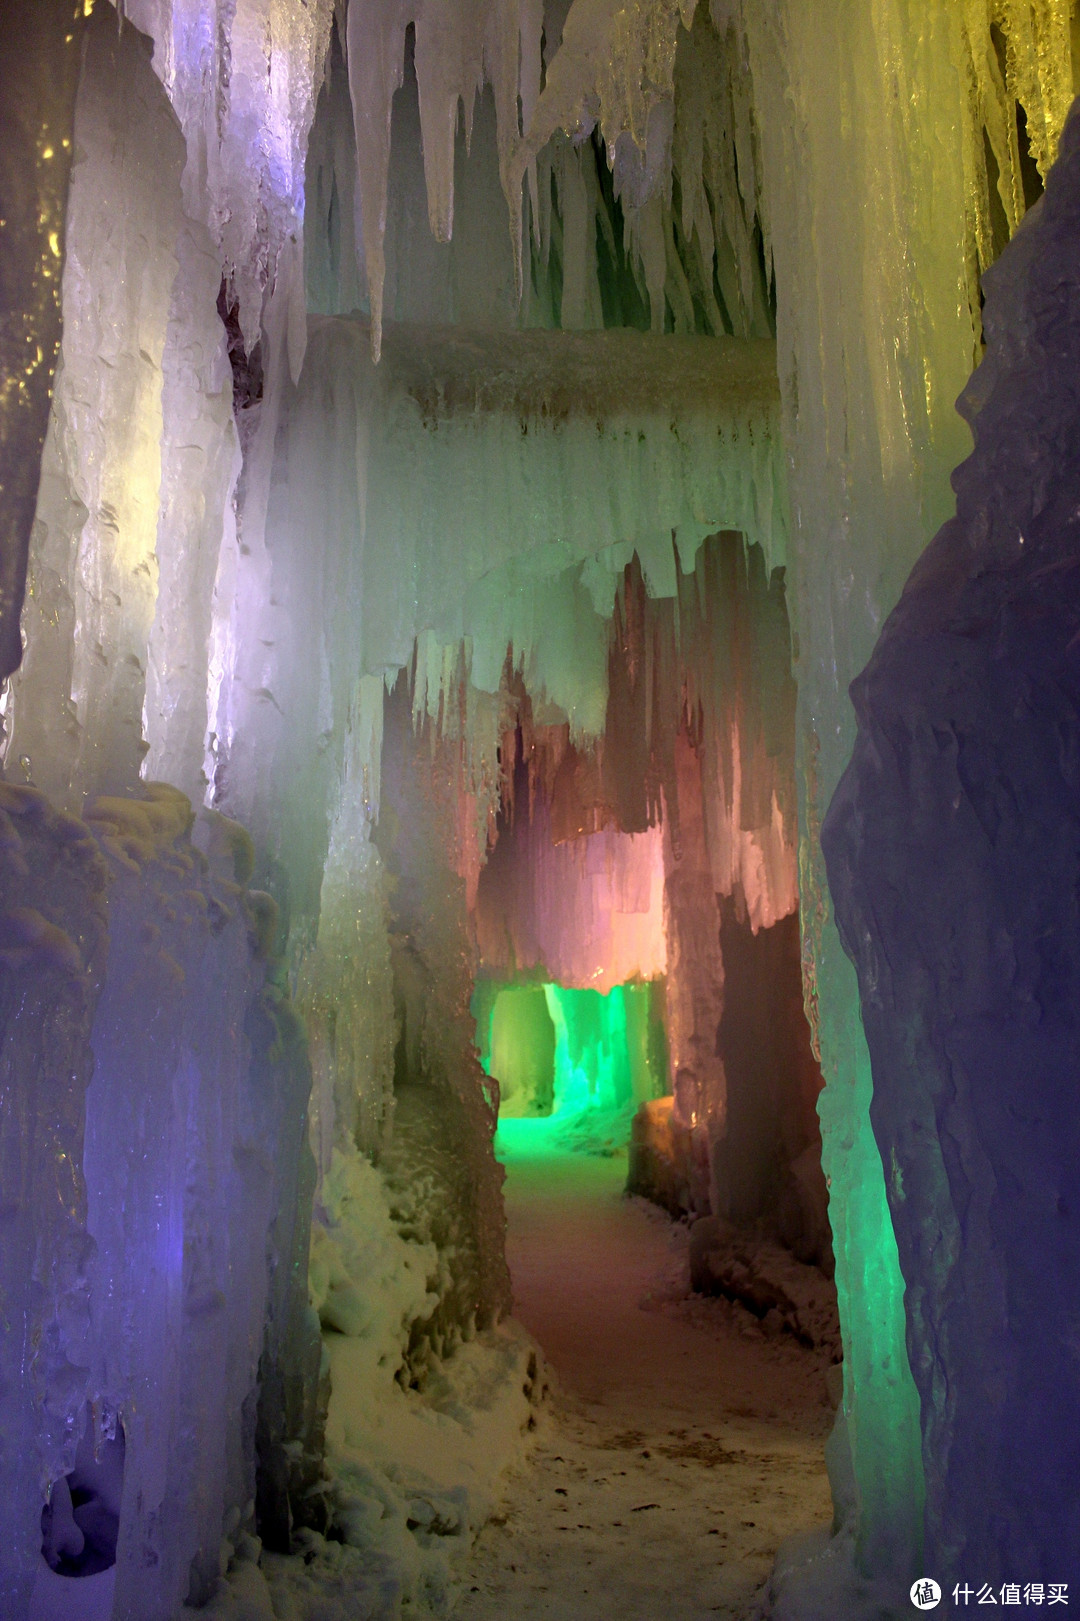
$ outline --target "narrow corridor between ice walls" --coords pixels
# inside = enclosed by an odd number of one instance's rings
[[[0,1618],[15,1621],[396,1621],[407,1617],[845,1620],[1080,1602],[1076,1022],[1080,969],[1076,513],[1080,508],[1080,125],[1067,122],[1080,46],[1071,0],[40,0],[0,4],[0,1184]]]

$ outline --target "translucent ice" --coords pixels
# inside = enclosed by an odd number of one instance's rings
[[[5,6],[0,24],[0,51],[5,63],[4,134],[0,164],[0,216],[5,222],[0,241],[0,281],[5,293],[0,318],[0,479],[4,497],[0,512],[0,668],[6,678],[18,665],[20,654],[19,622],[42,451],[60,337],[60,278],[65,242],[65,203],[73,150],[72,127],[85,17],[64,0],[23,0]]]
[[[302,319],[290,337],[294,368],[302,362],[303,267],[297,244],[302,238],[306,146],[329,43],[335,0],[311,0],[300,6],[273,0],[121,0],[118,8],[154,41],[154,65],[174,108],[186,141],[184,200],[189,217],[206,225],[218,248],[222,269],[239,304],[240,323],[249,351],[260,340],[264,300],[276,291],[280,300],[297,302]]]
[[[955,475],[957,510],[920,559],[854,692],[859,738],[822,833],[844,942],[857,966],[874,1077],[873,1126],[889,1177],[889,1200],[907,1286],[908,1342],[921,1402],[922,1455],[926,1474],[925,1565],[978,1565],[992,1583],[1016,1567],[1048,1573],[1076,1557],[1076,1527],[1066,1506],[1079,1443],[1074,1424],[1045,1398],[1071,1381],[1075,1261],[1067,1231],[1076,1199],[1074,989],[1080,950],[1075,912],[1077,687],[1076,634],[1077,412],[1070,386],[1080,339],[1080,289],[1075,270],[1080,223],[1080,123],[1073,113],[1044,198],[985,281],[987,354],[960,403],[975,435],[975,451]],[[991,1433],[983,1420],[991,1400],[1002,1417]]]

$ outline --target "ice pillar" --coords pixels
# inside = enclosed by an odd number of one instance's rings
[[[1074,1485],[1080,1462],[1080,1426],[1076,1418],[1076,1219],[1080,1208],[1077,1003],[1080,998],[1080,691],[1077,514],[1080,509],[1080,420],[1073,381],[1080,358],[1080,120],[1073,114],[1044,198],[985,282],[987,355],[960,404],[977,437],[975,452],[956,473],[957,516],[943,527],[916,568],[854,692],[859,738],[822,833],[839,922],[858,971],[875,1084],[872,1112],[907,1289],[908,1347],[920,1397],[926,1489],[926,1565],[949,1584],[978,1569],[981,1580],[1061,1580],[1080,1555]]]
[[[917,554],[949,510],[948,471],[964,455],[966,434],[950,408],[971,367],[977,318],[957,319],[969,307],[968,192],[952,134],[968,117],[957,67],[957,7],[920,7],[918,26],[895,0],[873,7],[845,3],[825,13],[785,0],[778,7],[743,6],[777,292],[778,365],[784,405],[793,521],[788,580],[796,647],[801,909],[806,942],[807,1006],[814,1020],[826,1086],[819,1104],[844,1343],[845,1404],[857,1502],[837,1501],[838,1517],[857,1511],[860,1561],[866,1570],[904,1574],[918,1558],[923,1487],[917,1399],[906,1351],[903,1287],[879,1154],[869,1125],[870,1069],[853,972],[833,927],[818,836],[822,818],[851,747],[854,726],[846,686],[863,664]],[[934,110],[916,128],[911,108]]]
[[[92,9],[81,0],[13,0],[0,10],[0,59],[5,64],[0,96],[0,531],[0,677],[9,676],[22,656],[19,626],[40,467],[61,330],[60,287],[65,235],[65,209],[72,154],[73,121],[85,15]]]
[[[65,339],[43,464],[30,564],[31,586],[24,621],[28,652],[12,693],[13,719],[7,761],[51,796],[77,810],[85,793],[132,790],[144,755],[142,724],[147,643],[157,603],[159,495],[161,491],[163,362],[183,219],[180,186],[184,140],[149,62],[149,42],[129,26],[120,32],[110,7],[101,6],[90,23],[74,121],[78,150],[67,217],[68,256],[63,279]],[[175,604],[174,616],[192,614],[190,604]]]

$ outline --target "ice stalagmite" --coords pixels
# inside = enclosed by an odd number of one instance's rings
[[[1066,1395],[1075,1385],[1075,1223],[1078,1204],[1076,1079],[1080,1062],[1074,1013],[1080,967],[1078,776],[1080,712],[1076,535],[1080,430],[1074,382],[1080,352],[1080,122],[1073,114],[1041,203],[985,281],[987,355],[960,402],[975,435],[975,451],[954,475],[958,510],[921,557],[854,693],[860,735],[822,832],[838,919],[857,969],[875,1082],[871,1115],[882,1158],[907,1292],[907,1343],[919,1396],[926,1487],[925,1565],[961,1577],[973,1569],[990,1581],[1058,1579],[1080,1553],[1072,1486],[1080,1458],[1080,1435]]]

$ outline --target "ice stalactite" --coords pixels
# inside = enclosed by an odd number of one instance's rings
[[[704,6],[669,6],[650,16],[599,6],[570,8],[566,41],[550,6],[540,25],[529,9],[508,4],[471,17],[473,51],[436,68],[425,43],[431,30],[410,31],[412,12],[357,8],[355,27],[371,30],[388,62],[371,53],[353,60],[353,77],[379,83],[349,103],[343,54],[335,43],[311,136],[305,229],[310,309],[318,314],[370,309],[373,318],[460,322],[470,326],[642,327],[646,330],[765,337],[772,332],[768,264],[761,233],[760,171],[744,60],[717,35]],[[508,57],[489,43],[478,49],[486,25],[496,34],[521,27],[521,133],[505,100]],[[439,136],[437,160],[425,135],[425,108],[465,108]],[[543,91],[534,98],[535,62],[542,48],[547,71]],[[428,228],[429,205],[436,217],[438,241]],[[453,235],[446,229],[453,197]]]
[[[687,557],[718,524],[738,525],[780,562],[784,546],[782,473],[770,432],[774,403],[767,345],[717,345],[696,359],[687,339],[668,349],[643,334],[608,334],[601,360],[575,335],[507,334],[465,339],[446,332],[388,328],[382,363],[373,367],[360,322],[312,320],[308,367],[298,387],[285,389],[271,488],[268,573],[250,592],[241,579],[230,612],[243,659],[212,700],[218,806],[249,827],[267,856],[288,864],[292,925],[310,936],[315,924],[356,681],[409,666],[419,633],[418,703],[450,724],[457,711],[459,649],[470,669],[462,727],[470,739],[490,735],[489,768],[498,739],[489,724],[510,640],[531,679],[579,735],[602,728],[606,697],[606,627],[614,581],[636,547],[658,589],[672,591],[676,569],[670,531],[676,527]],[[355,768],[374,778],[379,766],[369,737]],[[667,405],[677,376],[682,390],[675,418]],[[622,380],[617,400],[607,390],[613,376]]]
[[[328,49],[335,0],[314,0],[298,7],[275,0],[120,0],[118,10],[154,41],[154,67],[166,89],[185,137],[184,206],[190,218],[208,227],[239,311],[239,322],[248,352],[260,341],[267,300],[286,306],[289,359],[295,374],[302,362],[304,339],[303,258],[304,171],[307,143]]]
[[[954,476],[958,510],[921,557],[854,691],[859,737],[822,832],[840,927],[858,971],[875,1084],[871,1111],[907,1288],[907,1343],[920,1400],[926,1497],[924,1565],[952,1571],[978,1567],[992,1583],[1019,1568],[1047,1577],[1077,1560],[1076,1522],[1068,1504],[1080,1446],[1073,1422],[1045,1396],[1074,1383],[1077,1045],[1074,1013],[1080,944],[1075,887],[1080,840],[1076,811],[1078,726],[1076,549],[1078,420],[1072,384],[1080,341],[1076,245],[1080,235],[1080,125],[1074,112],[1042,201],[985,281],[987,354],[959,403],[975,435],[975,450]]]
[[[0,21],[0,50],[6,66],[0,116],[0,426],[0,671],[6,679],[19,664],[21,653],[19,622],[41,462],[61,332],[60,292],[64,255],[67,190],[73,153],[73,123],[85,18],[91,8],[79,0],[26,0],[5,6]]]
[[[475,99],[486,79],[493,86],[498,132],[499,161],[513,218],[520,220],[520,179],[515,188],[509,173],[510,158],[520,139],[520,118],[529,119],[540,92],[542,0],[492,0],[449,7],[409,0],[386,6],[375,0],[353,0],[346,17],[347,56],[356,145],[365,270],[371,309],[371,344],[376,361],[381,351],[384,274],[384,237],[387,217],[393,95],[403,81],[406,32],[411,25],[415,32],[415,61],[429,218],[435,240],[448,241],[453,233],[455,148],[460,110],[463,106],[467,137],[471,133]]]

